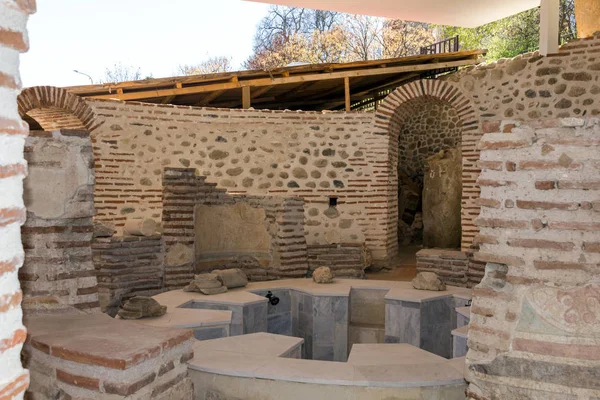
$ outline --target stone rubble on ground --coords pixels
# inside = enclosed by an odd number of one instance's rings
[[[186,292],[198,292],[207,295],[211,295],[223,293],[227,292],[227,287],[223,285],[221,278],[217,274],[211,273],[207,273],[203,274],[195,275],[194,279],[186,286],[182,289]]]
[[[218,270],[212,272],[217,275],[222,283],[229,289],[244,287],[248,284],[248,279],[245,273],[241,269],[237,268],[232,268],[234,269]]]
[[[119,310],[118,314],[121,319],[131,320],[152,317],[156,317],[164,315],[167,309],[167,306],[162,306],[154,298],[143,296],[138,296],[132,298],[126,302],[121,310]]]
[[[430,272],[420,272],[417,277],[413,279],[412,284],[415,289],[419,290],[442,291],[446,291],[446,285],[438,277],[436,273]]]
[[[329,267],[327,267],[323,266],[316,269],[313,273],[313,278],[314,282],[321,284],[328,284],[333,282],[335,276],[334,274]]]

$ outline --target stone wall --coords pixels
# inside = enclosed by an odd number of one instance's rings
[[[98,282],[98,293],[101,310],[113,316],[118,312],[120,305],[130,298],[137,295],[153,295],[164,290],[163,243],[160,235],[148,237],[117,237],[95,238],[92,243],[93,261]]]
[[[28,133],[27,125],[22,122],[17,109],[17,96],[21,88],[19,73],[19,54],[28,50],[28,41],[26,25],[29,14],[35,12],[35,1],[1,0],[0,5],[0,322],[0,398],[20,398],[29,384],[29,374],[22,367],[19,355],[26,336],[26,330],[22,323],[21,299],[22,295],[17,273],[23,262],[23,252],[20,237],[20,225],[24,223],[26,216],[22,195],[22,182],[26,174],[27,169],[23,154],[25,139]]]
[[[163,234],[165,245],[165,286],[169,288],[182,286],[190,282],[195,272],[226,268],[242,268],[251,280],[266,280],[284,277],[306,277],[308,270],[306,243],[304,232],[304,211],[302,199],[263,196],[229,195],[225,189],[216,188],[216,184],[206,182],[206,177],[197,177],[195,169],[165,168],[163,181],[164,195],[163,208]],[[198,206],[214,207],[235,206],[241,204],[259,210],[264,216],[265,233],[269,236],[268,251],[259,257],[240,250],[218,255],[205,254],[201,246],[197,246],[196,213]],[[232,226],[227,229],[237,229]]]
[[[26,141],[25,155],[30,171],[24,183],[24,198],[27,209],[27,219],[21,231],[25,255],[24,265],[19,274],[28,308],[51,307],[57,304],[73,306],[86,311],[97,311],[99,306],[97,281],[92,260],[91,245],[93,230],[92,218],[94,214],[93,197],[94,186],[93,159],[90,139],[87,131],[62,130],[53,132],[31,132]]]
[[[496,132],[486,134],[480,144],[483,171],[480,179],[482,212],[477,222],[481,230],[479,240],[481,248],[474,258],[487,263],[485,279],[475,288],[469,330],[468,377],[471,383],[469,390],[471,399],[530,398],[596,398],[600,390],[598,363],[600,355],[600,328],[598,316],[600,286],[598,268],[600,261],[600,206],[598,194],[600,187],[600,121],[596,118],[547,119],[525,123],[502,122]]]
[[[365,269],[369,267],[371,263],[369,251],[362,243],[341,243],[341,244],[325,245],[316,245],[308,246],[308,259],[310,275],[317,268],[324,266],[330,267],[337,277],[365,278]]]
[[[600,36],[570,42],[561,48],[559,53],[543,57],[536,53],[528,53],[509,60],[503,59],[494,63],[466,68],[437,80],[425,80],[410,83],[399,88],[384,100],[375,116],[373,134],[385,137],[388,159],[388,200],[383,208],[389,221],[397,221],[396,194],[398,190],[398,143],[402,121],[409,121],[412,117],[409,104],[416,99],[434,99],[450,106],[455,110],[462,127],[461,147],[463,192],[462,197],[462,251],[469,251],[479,230],[474,222],[480,212],[479,200],[480,190],[477,182],[480,172],[478,143],[484,133],[497,131],[501,120],[505,120],[507,129],[520,121],[536,120],[546,118],[558,118],[600,115],[600,104],[598,98],[600,91],[600,65],[597,57],[600,52]],[[386,230],[388,251],[393,253],[397,228],[391,223]]]
[[[426,159],[444,149],[453,148],[460,148],[462,132],[462,123],[455,109],[448,104],[434,98],[421,97],[408,102],[403,105],[404,110],[395,114],[397,121],[399,132],[398,144],[399,148],[398,155],[398,167],[400,171],[411,177],[424,175],[426,168]]]
[[[386,154],[377,151],[384,139],[370,134],[373,115],[366,113],[302,112],[208,109],[94,100],[88,102],[100,124],[93,136],[97,175],[96,198],[97,218],[121,226],[127,218],[140,216],[160,218],[162,189],[161,176],[163,168],[196,168],[208,181],[235,194],[262,195],[304,198],[307,224],[307,240],[309,244],[328,244],[346,242],[366,242],[375,259],[384,259],[387,255],[384,216],[379,210],[386,199],[382,189],[387,180],[380,167],[386,163]],[[331,197],[337,197],[339,215],[333,217],[325,215]]]

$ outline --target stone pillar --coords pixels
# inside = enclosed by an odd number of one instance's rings
[[[581,38],[593,36],[593,34],[600,31],[600,2],[597,0],[575,0],[575,9],[577,25],[578,35]]]
[[[27,169],[23,154],[25,137],[28,133],[28,127],[20,118],[17,108],[17,96],[22,88],[18,70],[20,53],[28,50],[28,40],[26,30],[27,17],[35,11],[35,0],[0,0],[0,193],[0,398],[21,398],[29,383],[29,373],[21,366],[20,353],[26,337],[26,330],[22,323],[21,301],[22,297],[17,272],[23,262],[23,251],[20,234],[20,227],[25,221],[26,213],[22,197],[22,183]]]
[[[423,194],[423,243],[425,247],[454,248],[460,248],[461,232],[461,206],[462,184],[461,175],[462,171],[460,150],[452,149],[443,151],[427,159],[427,169],[425,174]]]

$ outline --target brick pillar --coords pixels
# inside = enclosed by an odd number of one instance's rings
[[[22,297],[17,272],[23,261],[23,253],[20,234],[20,225],[24,223],[26,214],[22,197],[22,182],[26,172],[26,165],[23,155],[25,137],[28,133],[28,127],[20,118],[17,108],[17,99],[21,86],[18,70],[19,54],[28,50],[28,42],[26,27],[28,16],[35,11],[35,0],[0,0],[0,230],[0,399],[21,398],[29,382],[28,372],[21,367],[20,352],[26,336],[26,331],[22,323],[21,301]]]
[[[474,290],[469,329],[467,362],[470,400],[514,399],[597,399],[600,392],[598,365],[600,358],[600,321],[598,304],[600,300],[600,205],[598,194],[600,187],[600,125],[597,119],[566,118],[559,120],[544,120],[519,123],[510,133],[503,129],[485,135],[480,143],[482,174],[478,182],[481,188],[481,216],[476,220],[481,230],[479,252],[474,255],[475,259],[486,263],[484,278]]]

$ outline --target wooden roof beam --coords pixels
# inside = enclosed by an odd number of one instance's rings
[[[273,85],[269,85],[271,86],[266,86],[260,87],[255,90],[252,90],[251,97],[251,99],[254,99],[260,96],[261,96],[273,88]]]
[[[215,100],[225,92],[225,90],[218,90],[220,91],[215,91],[209,94],[202,99],[197,105],[199,107],[203,107],[208,105]]]
[[[402,66],[383,68],[373,68],[360,70],[292,76],[279,78],[263,78],[204,85],[200,86],[191,86],[178,89],[167,89],[125,93],[121,94],[114,94],[90,96],[90,98],[107,99],[115,99],[127,101],[162,97],[176,95],[182,95],[204,93],[219,90],[223,90],[240,88],[244,86],[271,86],[280,84],[299,83],[336,79],[351,78],[389,74],[394,74],[414,72],[421,72],[438,69],[457,67],[476,64],[477,60],[470,59],[450,62]]]

